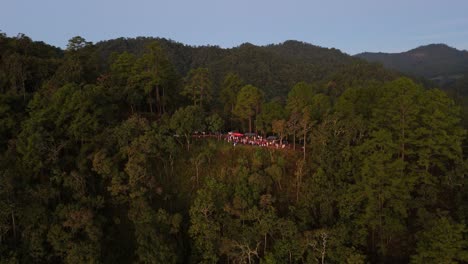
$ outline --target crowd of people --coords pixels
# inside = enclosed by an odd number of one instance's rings
[[[235,146],[240,144],[247,145],[264,147],[281,148],[286,148],[287,146],[286,142],[281,142],[275,137],[271,136],[266,138],[252,133],[248,134],[243,134],[230,132],[226,135],[225,140],[230,143],[232,143],[234,147]]]

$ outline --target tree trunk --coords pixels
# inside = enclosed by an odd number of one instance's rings
[[[16,242],[16,236],[17,238],[16,229],[16,223],[14,213],[12,210],[11,214],[13,229],[13,234],[15,242]]]
[[[204,92],[203,85],[200,89],[200,106],[204,105],[203,104],[203,94]]]
[[[321,262],[322,264],[326,263],[324,261],[326,253],[326,248],[328,233],[327,235],[324,231],[321,235],[322,239],[322,245],[321,258]]]
[[[401,141],[402,139],[401,148],[401,157],[403,162],[405,159],[405,116],[403,113],[402,120],[402,137]]]
[[[304,171],[303,171],[305,163],[306,162],[301,162],[300,160],[297,164],[296,179],[296,203],[300,202],[299,201],[299,197],[302,183],[302,179]]]
[[[166,88],[162,87],[162,100],[161,98],[162,102],[161,101],[162,105],[162,113],[163,115],[166,111],[165,100],[166,102],[165,97],[165,89]]]
[[[190,139],[191,135],[186,135],[187,149],[187,151],[190,151]]]
[[[234,130],[233,129],[233,120],[235,105],[233,104],[231,104],[231,112],[229,113],[230,123],[230,131]]]
[[[379,194],[379,229],[380,246],[383,247],[384,242],[383,229],[383,207],[382,194]]]
[[[306,156],[306,130],[304,129],[303,144],[303,159],[305,162]]]
[[[159,87],[160,86],[156,85],[156,90],[155,88],[156,96],[156,101],[158,113],[158,116],[161,116],[162,112],[161,100],[159,92]]]
[[[250,115],[249,118],[249,133],[253,132],[252,131],[252,123],[251,120],[252,122],[252,118]]]
[[[196,183],[198,187],[199,184],[199,165],[197,160],[195,164],[196,170]]]
[[[372,251],[374,255],[375,249],[375,229],[373,226],[372,231]]]
[[[23,102],[26,102],[26,98],[25,83],[25,79],[23,73],[21,76],[21,82],[23,97]]]
[[[296,150],[296,133],[294,130],[293,135],[293,149]]]

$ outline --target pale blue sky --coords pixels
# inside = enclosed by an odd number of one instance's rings
[[[354,54],[365,51],[399,52],[429,43],[445,43],[459,49],[468,49],[468,0],[394,0],[390,1],[370,0],[330,0],[326,1],[286,0],[282,1],[274,0],[174,0],[168,1],[148,0],[0,0],[0,30],[12,36],[22,32],[35,40],[41,40],[56,46],[65,47],[68,40],[74,36],[79,35],[93,42],[120,37],[151,36],[169,38],[189,45],[218,45],[222,47],[233,47],[245,42],[261,45],[282,42],[289,39],[299,40],[325,47],[337,48],[349,54]]]

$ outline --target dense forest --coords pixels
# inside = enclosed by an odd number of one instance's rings
[[[401,72],[412,76],[420,81],[432,83],[432,86],[438,86],[450,95],[462,109],[464,127],[468,127],[468,122],[466,119],[468,116],[468,51],[455,49],[444,44],[432,44],[423,46],[401,53],[376,53],[366,52],[355,55],[355,57],[364,59],[370,62],[380,63],[387,68]]]
[[[468,151],[463,100],[431,86],[431,82],[414,79],[338,51],[295,41],[265,46],[257,46],[247,43],[231,49],[209,46],[194,47],[164,39],[149,38],[121,39],[92,43],[79,36],[70,39],[65,51],[21,34],[12,38],[0,33],[0,263],[332,263],[468,263],[467,221],[468,213]],[[274,135],[289,142],[290,148],[282,149],[229,144],[223,138],[227,131],[254,132],[264,136]],[[200,132],[214,136],[200,138]]]

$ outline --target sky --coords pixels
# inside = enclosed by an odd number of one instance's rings
[[[190,45],[216,45],[227,48],[234,47],[246,42],[261,45],[284,42],[286,40],[297,40],[328,48],[335,48],[352,55],[365,51],[376,52],[401,52],[423,45],[434,43],[444,43],[461,50],[468,50],[468,0],[330,0],[326,1],[302,0],[125,0],[0,0],[0,31],[12,37],[22,32],[34,40],[43,41],[52,45],[64,48],[70,38],[79,35],[92,42],[122,37],[150,36],[167,38]]]

